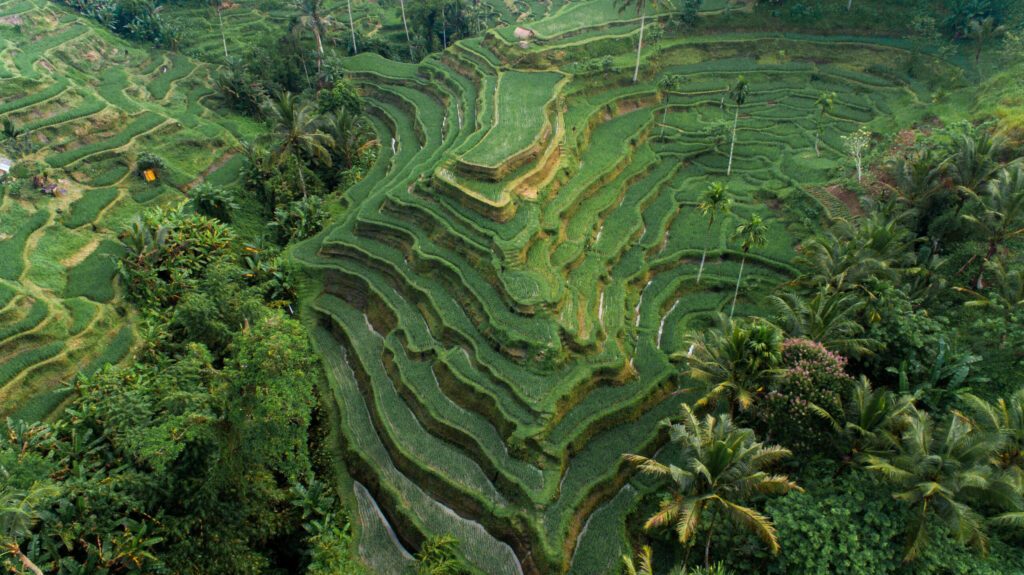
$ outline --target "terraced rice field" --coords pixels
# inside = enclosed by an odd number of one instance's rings
[[[30,419],[44,418],[60,405],[67,393],[61,389],[79,372],[91,373],[107,362],[117,362],[128,355],[134,338],[114,283],[117,232],[146,207],[184,199],[178,189],[238,142],[231,130],[254,132],[253,124],[207,109],[211,92],[208,66],[179,55],[169,55],[132,46],[46,0],[2,0],[0,8],[0,114],[28,133],[29,151],[16,162],[46,167],[66,194],[46,197],[29,184],[0,186],[0,418],[12,414]],[[147,185],[132,171],[134,159],[141,150],[157,154],[168,163],[157,185]]]
[[[757,293],[792,277],[798,215],[787,209],[850,172],[840,138],[864,125],[881,132],[923,116],[929,88],[897,72],[912,55],[899,41],[746,35],[665,38],[645,58],[639,85],[630,83],[632,38],[579,34],[568,9],[536,24],[548,39],[523,48],[497,33],[463,42],[415,67],[366,56],[348,62],[353,79],[364,89],[380,141],[388,143],[370,174],[347,193],[348,211],[322,234],[298,246],[293,255],[317,282],[303,303],[315,343],[328,371],[339,451],[354,482],[345,487],[360,517],[359,552],[381,573],[396,573],[410,562],[408,551],[430,534],[452,533],[461,540],[465,557],[480,573],[608,573],[628,545],[623,527],[639,496],[650,489],[623,465],[621,453],[652,453],[665,441],[656,422],[678,409],[677,369],[668,356],[685,348],[686,334],[728,307],[740,263],[739,245],[730,237],[739,219],[758,212],[770,223],[769,244],[748,258],[737,315],[758,311]],[[503,112],[502,79],[562,71],[588,54],[590,41],[617,48],[615,71],[575,75],[520,99],[523,132],[509,138],[529,142],[538,133],[526,107],[554,126],[547,146],[494,181],[457,171],[460,163],[491,151],[503,162],[521,147],[485,147]],[[695,282],[706,226],[695,208],[700,193],[713,181],[725,181],[738,201],[733,214],[711,228],[709,262],[699,286]],[[740,116],[733,175],[726,177],[728,140],[716,136],[734,111],[722,105],[725,87],[743,73],[752,93]],[[826,122],[821,157],[814,155],[815,99],[822,91],[837,91],[837,103]],[[656,88],[669,73],[684,79],[671,93]],[[867,63],[892,61],[891,68],[867,67]]]

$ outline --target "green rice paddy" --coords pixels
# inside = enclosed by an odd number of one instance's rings
[[[935,57],[887,40],[850,39],[826,51],[817,37],[746,34],[666,37],[644,54],[639,84],[631,83],[636,18],[600,1],[565,5],[529,25],[542,40],[519,45],[505,28],[459,44],[416,68],[365,55],[351,59],[352,79],[365,90],[380,142],[396,141],[366,178],[347,192],[348,211],[319,236],[295,248],[293,255],[320,287],[307,297],[304,310],[329,375],[329,396],[336,401],[339,447],[354,483],[348,483],[350,502],[364,520],[358,538],[361,556],[384,572],[409,562],[403,543],[446,532],[459,537],[467,560],[481,573],[609,573],[629,546],[623,525],[646,486],[632,478],[620,457],[623,452],[653,452],[664,442],[656,422],[678,408],[671,354],[685,350],[686,334],[728,309],[742,254],[731,236],[740,219],[759,212],[769,224],[769,244],[747,257],[737,314],[760,313],[757,294],[791,278],[800,231],[787,201],[811,202],[827,212],[850,208],[822,190],[850,172],[840,138],[864,125],[882,133],[925,116],[930,87],[923,81],[895,71],[911,59]],[[724,90],[741,73],[751,82],[751,97],[741,111],[732,176],[727,176],[728,144],[713,135],[734,117]],[[733,214],[721,219],[709,233],[695,206],[702,191],[713,181],[725,181],[737,201]],[[837,91],[837,104],[824,123],[821,158],[814,153],[815,99],[822,91]],[[585,72],[571,65],[597,50],[613,47],[613,69]],[[700,285],[695,277],[705,241],[710,254]],[[657,86],[669,74],[683,79],[671,92]],[[886,73],[870,65],[880,60],[893,64]]]

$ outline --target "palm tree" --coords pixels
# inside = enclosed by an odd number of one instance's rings
[[[914,404],[914,397],[910,395],[898,395],[885,388],[874,389],[868,379],[862,376],[853,386],[840,414],[823,414],[848,440],[853,454],[884,452],[891,450],[899,441],[898,432],[906,415]]]
[[[1,555],[11,554],[27,569],[35,575],[43,575],[43,571],[21,550],[19,541],[30,536],[32,527],[42,518],[40,508],[45,501],[60,494],[59,488],[49,483],[36,483],[28,490],[14,489],[7,485],[0,487],[0,543]]]
[[[653,553],[650,546],[643,546],[638,554],[639,566],[634,563],[633,558],[623,554],[622,559],[626,575],[654,575],[653,562]]]
[[[727,414],[718,418],[708,415],[701,421],[687,404],[682,404],[679,422],[666,421],[671,442],[683,449],[682,467],[667,465],[641,455],[627,454],[623,458],[637,466],[641,472],[665,478],[670,481],[670,491],[662,502],[660,509],[644,523],[647,529],[670,525],[674,528],[681,544],[691,546],[706,511],[711,513],[705,546],[705,567],[710,566],[710,552],[715,523],[721,513],[737,525],[752,532],[766,543],[773,554],[777,554],[780,549],[775,528],[769,518],[756,510],[736,503],[757,494],[778,495],[802,489],[786,476],[768,474],[765,469],[790,455],[790,451],[779,446],[767,446],[757,440],[752,430],[738,427]]]
[[[699,332],[692,338],[690,350],[686,356],[690,377],[703,384],[702,398],[695,404],[699,408],[716,406],[723,400],[728,403],[730,414],[734,413],[737,406],[742,410],[748,409],[753,403],[757,395],[770,378],[774,377],[781,361],[783,335],[777,327],[767,322],[762,321],[746,324],[721,317],[718,328]],[[683,359],[677,356],[672,359]]]
[[[409,50],[410,60],[415,60],[414,56],[413,51],[410,35],[407,22],[404,0],[399,0],[402,19],[404,29],[407,41],[407,45]]]
[[[993,17],[989,16],[981,20],[973,19],[969,22],[966,35],[968,39],[973,40],[975,44],[975,66],[978,68],[982,51],[985,45],[992,40],[1002,37],[1006,32],[1006,26],[998,25]]]
[[[1011,239],[1024,234],[1024,166],[1019,165],[1014,168],[1001,170],[996,178],[988,182],[987,191],[979,197],[978,205],[981,213],[977,216],[967,216],[968,219],[978,225],[987,240],[987,251],[983,257],[982,266],[975,283],[976,289],[983,289],[983,276],[986,265],[996,254],[1001,246]]]
[[[298,0],[297,5],[300,11],[298,22],[301,27],[309,29],[312,33],[316,42],[317,54],[317,76],[319,77],[322,71],[322,65],[324,57],[324,51],[322,39],[328,28],[332,27],[334,23],[330,16],[324,14],[324,9],[323,0]]]
[[[818,114],[816,122],[815,147],[816,155],[820,157],[820,143],[823,127],[825,114],[832,111],[834,107],[834,102],[837,94],[833,91],[831,92],[822,92],[815,101],[815,104],[818,109]]]
[[[360,153],[368,143],[372,142],[374,133],[370,125],[363,116],[351,112],[346,107],[335,113],[326,116],[323,123],[325,133],[331,137],[333,142],[332,155],[339,160],[339,168],[344,169],[352,167],[358,159]]]
[[[729,317],[732,318],[734,313],[742,278],[746,258],[751,249],[757,247],[763,247],[767,242],[767,226],[764,222],[759,214],[755,213],[751,215],[750,220],[739,225],[736,230],[734,237],[739,237],[741,240],[741,249],[743,254]]]
[[[661,0],[615,0],[615,4],[621,13],[634,6],[636,14],[640,17],[640,29],[635,68],[633,78],[633,83],[637,83],[643,45],[645,26],[646,13],[649,5],[657,9]]]
[[[222,4],[221,0],[210,0],[210,6],[216,11],[219,21],[220,33],[221,33],[224,52],[226,62],[229,58],[228,49],[227,47],[222,16]]]
[[[749,94],[749,84],[741,74],[733,86],[729,88],[728,96],[733,102],[735,106],[735,112],[727,171],[727,175],[731,175],[731,170],[733,158],[740,108],[744,105]]]
[[[347,7],[349,23],[349,26],[351,34],[352,46],[353,54],[358,54],[358,50],[356,41],[356,37],[354,23],[352,9],[352,0],[347,0]]]
[[[982,185],[994,175],[999,168],[999,158],[1005,146],[1005,140],[997,136],[993,136],[983,129],[975,132],[966,129],[954,138],[955,151],[942,163],[944,171],[956,187],[957,199],[956,215],[959,215],[968,199],[976,196]]]
[[[1001,398],[991,403],[972,394],[964,394],[960,396],[973,416],[973,420],[980,429],[998,436],[1003,440],[992,461],[998,468],[1007,469],[1014,467],[1024,470],[1024,387],[1006,399]]]
[[[683,78],[681,75],[674,74],[663,77],[659,82],[658,86],[665,96],[665,106],[664,108],[659,139],[663,138],[666,125],[667,115],[670,107],[668,103],[670,91],[678,90],[682,84]]]
[[[768,304],[775,312],[775,321],[791,337],[803,337],[820,343],[830,350],[855,357],[869,354],[879,345],[877,340],[861,337],[865,329],[858,320],[858,315],[865,305],[860,298],[849,292],[832,292],[822,287],[812,297],[806,298],[793,291],[787,291],[768,296]]]
[[[913,509],[913,516],[907,527],[907,548],[903,560],[908,563],[920,556],[928,542],[929,524],[936,520],[944,521],[957,542],[973,546],[982,552],[987,552],[988,540],[985,528],[986,518],[977,510],[1007,506],[1015,511],[1022,505],[1022,485],[1006,474],[1000,473],[990,463],[998,453],[1002,442],[999,436],[981,431],[965,416],[955,412],[937,425],[927,412],[911,407],[893,450],[889,453],[867,454],[861,458],[868,470],[878,473],[897,490],[892,497]],[[1021,514],[1012,512],[992,517],[995,523],[1019,524]]]
[[[308,103],[298,104],[290,92],[281,92],[277,98],[268,102],[265,107],[265,112],[272,126],[272,136],[276,142],[272,152],[273,161],[279,165],[293,157],[301,160],[298,172],[303,196],[307,196],[303,171],[306,159],[318,162],[326,166],[332,165],[330,150],[334,143],[333,138],[319,130]]]
[[[716,218],[720,214],[726,214],[730,212],[733,201],[729,196],[727,187],[720,182],[712,182],[703,193],[697,207],[703,216],[708,219],[708,226],[706,230],[703,252],[696,283],[699,284],[705,264],[707,252],[709,248],[711,231]]]

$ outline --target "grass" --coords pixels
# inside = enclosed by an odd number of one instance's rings
[[[63,224],[70,228],[77,228],[87,224],[95,222],[99,213],[113,201],[118,195],[118,190],[111,188],[85,190],[81,198],[72,203],[63,218]]]
[[[497,109],[494,124],[481,141],[461,158],[462,163],[488,167],[494,167],[529,148],[541,137],[543,128],[550,123],[547,114],[547,106],[554,96],[556,86],[565,77],[560,74],[545,72],[519,72],[513,71],[502,74],[497,87]]]
[[[43,226],[49,220],[49,213],[43,209],[34,212],[21,221],[20,225],[8,239],[0,241],[0,278],[12,281],[18,281],[25,269],[25,251],[26,243],[30,235]]]
[[[117,270],[116,259],[121,255],[123,248],[120,243],[112,240],[103,240],[93,253],[76,266],[67,271],[67,285],[63,294],[63,298],[73,298],[83,296],[95,302],[104,303],[112,301],[115,295],[113,280]]]
[[[147,111],[125,126],[123,130],[113,137],[88,144],[50,155],[45,158],[46,162],[54,167],[64,167],[87,156],[126,145],[135,137],[155,128],[166,121],[165,117],[159,114]]]

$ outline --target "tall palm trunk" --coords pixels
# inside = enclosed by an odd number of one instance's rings
[[[983,279],[986,263],[990,261],[996,254],[998,249],[998,245],[994,240],[990,240],[987,252],[981,263],[981,268],[977,277],[975,284],[976,285],[975,289],[980,290],[984,288],[984,279]]]
[[[734,296],[729,316],[730,320],[733,318],[739,291],[743,274],[745,263],[746,255],[745,251],[743,257],[741,261],[741,267],[737,278],[737,282],[735,287]]]
[[[322,64],[324,53],[320,31],[318,22],[314,22],[314,26],[313,31],[317,46],[317,69],[318,85],[319,87],[322,68]]]
[[[710,221],[706,231],[704,247],[698,275],[696,282],[699,285],[701,278],[704,266],[705,266],[706,255],[709,247],[710,239],[710,234],[714,219]]]
[[[646,5],[642,4],[640,31],[637,52],[635,68],[633,78],[633,83],[637,83],[642,50],[645,27]]]
[[[666,125],[667,117],[669,106],[667,102],[668,98],[666,95],[666,105],[663,114],[661,129],[659,139],[663,139]]]
[[[848,10],[849,12],[852,8],[852,4],[853,0],[848,0],[847,12]]]
[[[403,25],[405,33],[407,40],[407,44],[409,51],[411,61],[414,57],[411,43],[411,39],[407,23],[404,0],[400,0],[401,13],[402,17]]]
[[[733,157],[737,131],[738,121],[738,115],[741,108],[737,105],[735,113],[734,121],[734,125],[732,130],[732,134],[728,164],[727,171],[727,175],[731,175],[731,169],[733,161]]]
[[[712,540],[713,528],[716,521],[719,509],[716,505],[709,526],[708,535],[705,547],[705,569],[710,569],[710,551]]]
[[[218,7],[217,11],[222,39],[223,47],[226,61],[229,58],[228,49],[226,42],[226,38],[224,30],[222,15],[222,10]]]
[[[356,42],[356,37],[355,33],[353,17],[352,12],[352,0],[348,0],[348,13],[350,28],[353,51],[353,54],[358,54],[358,50]]]
[[[443,47],[446,51],[447,47],[446,19],[446,13],[447,3],[442,4],[442,27]]]

